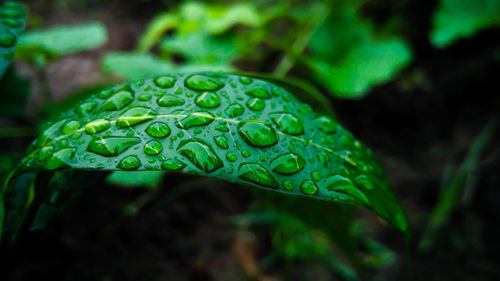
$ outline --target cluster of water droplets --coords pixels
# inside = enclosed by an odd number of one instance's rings
[[[25,14],[22,4],[14,2],[6,1],[0,8],[0,59],[12,60],[14,53],[14,47],[17,42],[18,33],[24,28]]]
[[[371,152],[340,126],[330,117],[316,114],[309,106],[302,103],[285,90],[267,82],[249,77],[225,74],[204,73],[173,76],[164,76],[107,89],[80,103],[60,121],[47,128],[31,149],[36,153],[32,165],[38,164],[50,169],[55,169],[69,166],[83,169],[122,170],[171,170],[210,175],[235,181],[288,192],[350,202],[368,207],[372,207],[371,194],[378,192],[376,186],[384,185],[384,175],[372,159]]]

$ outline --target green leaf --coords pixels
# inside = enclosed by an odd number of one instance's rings
[[[317,79],[333,93],[337,96],[351,98],[360,97],[367,93],[371,86],[388,81],[395,75],[397,71],[409,63],[411,59],[411,54],[406,44],[402,40],[393,39],[363,44],[355,47],[348,52],[341,60],[334,64],[317,59],[310,59],[306,61],[309,66],[315,73]]]
[[[207,32],[211,34],[221,34],[227,31],[228,29],[237,24],[256,27],[262,23],[262,19],[255,5],[251,3],[237,3],[230,5],[209,5],[199,2],[187,2],[181,6],[180,13],[185,22],[191,24],[183,24],[179,26],[184,30],[193,30],[193,26],[198,25],[199,29]]]
[[[120,186],[127,187],[146,187],[152,189],[156,188],[160,184],[163,177],[165,175],[165,171],[139,171],[135,172],[131,171],[115,171],[109,175],[106,179],[108,183]]]
[[[1,78],[14,57],[14,50],[18,41],[18,38],[24,29],[26,17],[25,10],[22,4],[18,2],[8,1],[0,5],[0,78]]]
[[[468,38],[472,36],[478,31],[492,25],[500,23],[500,0],[440,0],[438,9],[435,13],[433,19],[433,28],[430,35],[432,44],[437,47],[445,47],[451,44],[459,38]]]
[[[233,69],[226,65],[200,64],[189,64],[177,65],[165,60],[160,59],[149,54],[130,53],[122,52],[113,52],[105,55],[102,61],[102,69],[107,72],[117,74],[120,76],[129,80],[136,80],[167,74],[173,74],[179,72],[190,72],[211,70],[220,71],[229,71]]]
[[[168,13],[163,13],[156,16],[151,22],[144,33],[141,37],[138,44],[138,52],[144,53],[148,52],[157,42],[159,42],[164,33],[168,31],[177,27],[179,22],[179,18],[176,14]]]
[[[231,61],[237,57],[241,50],[237,46],[238,41],[231,37],[227,36],[220,36],[216,37],[210,36],[206,33],[202,32],[194,32],[196,33],[182,34],[178,34],[164,39],[159,48],[165,53],[181,54],[188,62],[198,64],[225,64],[229,65]]]
[[[386,82],[393,78],[397,73],[411,61],[412,55],[409,46],[402,40],[395,37],[382,37],[378,36],[369,22],[363,21],[352,7],[345,10],[339,9],[333,11],[325,21],[312,35],[310,45],[311,56],[303,56],[302,61],[310,68],[315,79],[329,90],[332,95],[344,98],[359,98],[366,94],[370,88],[378,84]]]
[[[106,42],[108,37],[106,29],[103,24],[96,22],[92,22],[83,24],[70,26],[59,26],[27,32],[20,38],[16,52],[19,58],[27,61],[40,63],[42,64],[61,56],[96,48],[102,45]]]
[[[296,195],[323,200],[350,203],[370,209],[402,231],[407,232],[406,219],[381,168],[373,159],[372,152],[331,118],[314,112],[310,106],[299,101],[289,92],[271,83],[251,77],[207,72],[203,73],[163,76],[118,86],[102,91],[78,104],[45,129],[28,150],[28,154],[13,175],[28,171],[68,169],[76,169],[102,171],[142,171],[163,170],[205,175],[284,194]],[[12,196],[8,180],[4,194],[7,200]]]

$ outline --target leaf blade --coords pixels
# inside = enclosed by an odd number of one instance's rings
[[[35,170],[40,169],[45,170],[70,168],[88,170],[114,171],[119,170],[170,170],[208,176],[287,194],[303,196],[323,200],[350,203],[370,209],[403,232],[407,231],[405,216],[396,199],[382,170],[373,158],[371,152],[331,118],[318,114],[287,91],[267,81],[240,75],[213,73],[197,73],[166,76],[117,86],[103,91],[83,101],[46,129],[30,148],[31,153],[23,160],[21,169]],[[233,104],[239,104],[244,111],[227,111]],[[107,122],[99,129],[89,127]],[[298,122],[302,123],[300,128],[294,129]],[[110,100],[115,106],[109,108]]]
[[[18,38],[24,29],[26,17],[26,13],[22,4],[18,2],[8,1],[0,6],[0,78],[1,78],[14,57],[14,50],[18,42]]]

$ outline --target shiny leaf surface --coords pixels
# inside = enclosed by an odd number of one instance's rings
[[[0,79],[14,57],[14,50],[18,41],[19,34],[24,30],[26,16],[24,8],[22,4],[17,2],[7,1],[0,6]]]
[[[299,101],[290,92],[269,82],[246,76],[206,72],[201,73],[164,76],[117,86],[104,90],[81,102],[55,122],[48,126],[28,150],[28,154],[20,164],[18,172],[43,170],[74,169],[105,171],[142,171],[165,170],[204,175],[286,194],[298,195],[323,200],[350,203],[372,210],[402,231],[407,231],[405,216],[396,199],[382,170],[372,157],[372,152],[330,117],[316,113],[310,106]],[[6,189],[6,197],[14,196]]]

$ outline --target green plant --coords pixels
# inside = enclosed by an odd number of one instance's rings
[[[448,82],[483,65],[492,56],[498,58],[498,47],[482,37],[477,41],[452,44],[488,28],[493,32],[499,21],[499,0],[439,0],[436,6],[412,0],[397,3],[356,0],[209,2],[188,0],[165,6],[163,12],[143,7],[162,7],[150,0],[139,4],[107,3],[103,10],[119,6],[120,14],[99,16],[106,24],[98,22],[44,26],[61,7],[71,16],[75,1],[59,1],[42,12],[35,4],[26,17],[24,5],[8,1],[0,7],[0,175],[0,257],[9,276],[10,262],[23,269],[23,259],[17,260],[23,241],[49,234],[76,211],[88,214],[79,204],[90,202],[80,198],[66,215],[59,216],[71,202],[85,192],[106,198],[105,208],[113,209],[122,220],[163,217],[153,225],[172,226],[166,217],[179,215],[175,212],[186,195],[201,198],[203,213],[215,212],[206,222],[226,240],[223,245],[239,247],[240,240],[253,237],[259,245],[232,255],[248,280],[265,280],[277,271],[279,280],[315,280],[314,274],[347,280],[387,280],[387,273],[403,274],[404,262],[401,253],[406,246],[417,271],[427,277],[421,258],[450,240],[450,248],[463,250],[468,238],[477,249],[481,223],[463,224],[470,233],[463,233],[455,218],[468,212],[473,198],[487,191],[477,192],[483,170],[498,159],[498,153],[487,153],[494,140],[496,121],[491,122],[473,144],[471,136],[447,124],[439,135],[430,124],[420,131],[421,120],[437,120],[453,112],[464,93],[448,93]],[[403,195],[419,244],[412,244],[407,220],[381,167],[370,150],[339,124],[342,119],[363,139],[377,147],[377,155]],[[469,153],[455,173],[445,171],[435,206],[431,197],[440,185],[434,183],[444,153],[459,158],[471,143]],[[410,100],[414,109],[438,106],[441,99],[450,113],[402,114]],[[390,238],[399,234],[374,222],[372,215],[355,207],[367,209],[405,234],[405,241]],[[192,227],[199,217],[192,208],[179,208],[182,223]],[[217,198],[213,201],[230,201],[231,209],[220,212],[204,193]],[[201,259],[210,259],[221,245],[208,242],[213,249],[200,251]],[[481,50],[456,61],[453,52]],[[403,129],[385,126],[401,116]],[[189,234],[210,240],[206,232],[189,230]],[[79,1],[81,7],[93,8],[98,1]],[[475,112],[472,104],[465,110],[459,107],[461,116]],[[118,31],[121,21],[131,22],[131,28]],[[184,241],[171,247],[185,254]],[[458,136],[445,152],[450,141],[448,129]],[[369,93],[377,96],[356,102],[344,99],[360,99]],[[452,61],[453,69],[434,67]],[[252,188],[236,191],[231,188],[238,184]],[[338,107],[339,117],[331,110],[330,100]],[[76,239],[102,249],[101,243]],[[66,232],[54,238],[66,244]],[[424,166],[432,163],[434,170],[416,166],[420,160]],[[393,150],[380,143],[380,139],[395,145]],[[83,226],[79,232],[102,230]],[[124,201],[112,192],[128,194]],[[146,17],[138,16],[134,8],[139,7]],[[134,26],[147,26],[140,35]],[[113,40],[103,48],[108,39],[108,27]],[[152,230],[161,238],[169,235]],[[22,237],[31,231],[48,229]],[[23,33],[26,20],[29,31]],[[95,185],[101,189],[86,190]]]
[[[24,29],[26,15],[25,14],[24,8],[20,3],[7,1],[0,8],[0,78],[1,78],[12,60],[14,56],[14,50],[20,34]]]
[[[28,150],[28,154],[6,179],[2,194],[5,202],[6,220],[3,230],[6,242],[13,242],[24,226],[31,223],[24,214],[38,211],[40,202],[49,202],[58,188],[43,191],[52,176],[59,177],[57,171],[50,176],[43,172],[27,190],[30,196],[17,194],[15,178],[23,174],[70,169],[104,171],[129,170],[167,170],[206,175],[287,194],[306,196],[317,199],[350,203],[370,209],[402,231],[407,232],[405,217],[394,196],[382,170],[374,160],[370,151],[337,123],[333,116],[319,114],[284,89],[264,80],[248,76],[206,72],[191,74],[162,76],[113,87],[102,91],[79,103],[46,128]],[[40,177],[46,178],[39,187]],[[35,198],[41,193],[44,198]]]

